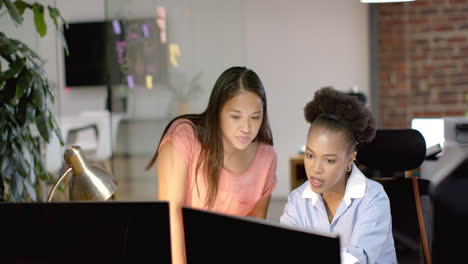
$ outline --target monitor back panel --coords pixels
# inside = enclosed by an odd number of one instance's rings
[[[305,232],[267,223],[263,221],[254,221],[246,218],[232,217],[184,207],[183,211],[186,245],[186,252],[188,263],[278,263],[278,261],[286,263],[331,263],[340,263],[340,249],[338,237],[332,237]]]
[[[67,259],[67,263],[74,260],[93,257],[104,257],[108,259],[130,259],[142,257],[155,260],[155,263],[171,263],[170,253],[169,212],[167,202],[71,202],[69,203],[0,203],[0,224],[2,228],[0,243],[0,255],[2,259],[8,258],[12,259],[31,260],[31,262],[40,262],[45,259],[51,262]]]

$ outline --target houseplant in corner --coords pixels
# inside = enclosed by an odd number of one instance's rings
[[[0,200],[13,202],[32,201],[37,201],[39,192],[39,179],[43,181],[51,181],[51,176],[47,171],[42,161],[40,150],[40,142],[49,142],[54,132],[63,145],[63,141],[58,126],[48,106],[48,102],[54,103],[54,94],[50,87],[46,74],[43,68],[44,62],[37,54],[24,43],[10,38],[0,31],[0,167]],[[65,48],[67,47],[60,29],[60,22],[67,25],[57,8],[49,6],[45,7],[37,2],[29,3],[21,1],[0,0],[0,16],[8,15],[18,28],[22,25],[24,15],[31,11],[33,16],[36,31],[42,38],[47,32],[47,26],[45,21],[47,13],[54,24]]]

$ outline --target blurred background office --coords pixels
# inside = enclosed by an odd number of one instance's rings
[[[278,154],[278,185],[274,192],[269,219],[278,220],[290,188],[290,157],[299,152],[306,139],[307,125],[303,117],[303,107],[317,89],[329,85],[344,91],[362,93],[377,118],[379,128],[410,128],[414,118],[465,117],[468,111],[468,3],[462,0],[419,0],[403,3],[367,4],[357,0],[317,0],[313,1],[247,0],[221,1],[215,0],[179,1],[147,0],[79,0],[45,0],[39,2],[57,7],[70,26],[65,32],[71,55],[66,57],[56,32],[49,32],[43,40],[35,34],[32,15],[23,23],[26,30],[18,31],[6,17],[0,17],[2,31],[29,44],[45,59],[45,68],[57,97],[53,109],[67,143],[81,145],[89,157],[111,171],[119,182],[117,197],[121,200],[156,200],[157,180],[156,170],[145,172],[144,167],[155,150],[167,121],[179,114],[202,111],[217,76],[231,65],[245,65],[255,70],[263,81],[266,89],[275,147]],[[53,140],[44,155],[49,169],[58,174],[62,168],[62,148]]]
[[[44,66],[57,99],[51,106],[67,145],[80,145],[88,159],[111,172],[119,183],[115,199],[125,201],[149,201],[157,199],[157,174],[155,169],[147,172],[143,169],[155,150],[167,122],[177,115],[203,111],[217,76],[229,66],[244,65],[255,70],[263,81],[267,94],[270,122],[278,158],[278,184],[273,194],[267,219],[278,222],[289,193],[304,177],[301,152],[306,140],[307,125],[303,117],[303,107],[321,86],[330,86],[355,95],[366,103],[375,115],[378,129],[417,129],[425,139],[427,157],[418,169],[406,174],[433,182],[434,202],[452,210],[438,215],[455,215],[452,219],[436,217],[433,222],[430,203],[423,203],[430,250],[434,233],[439,234],[438,257],[444,260],[450,253],[442,244],[463,252],[449,242],[455,238],[443,229],[432,231],[434,221],[447,228],[456,217],[462,227],[466,217],[466,204],[459,178],[466,177],[466,157],[468,150],[468,0],[418,0],[407,2],[370,4],[360,0],[229,0],[38,0],[42,4],[57,7],[70,26],[63,31],[71,54],[65,56],[59,34],[53,31],[52,21],[47,19],[49,33],[42,39],[35,32],[33,14],[27,15],[21,29],[16,28],[4,12],[0,17],[0,31],[25,42],[45,60]],[[43,157],[48,170],[58,178],[63,169],[63,148],[55,137],[43,149]],[[400,263],[416,263],[404,255],[405,250],[420,252],[420,245],[395,236]],[[456,245],[462,245],[468,231],[457,229]],[[455,175],[452,181],[444,181],[447,175]]]

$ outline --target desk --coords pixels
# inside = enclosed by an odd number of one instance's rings
[[[307,179],[307,176],[304,167],[304,154],[297,154],[295,155],[290,157],[290,187],[291,191],[303,184]]]

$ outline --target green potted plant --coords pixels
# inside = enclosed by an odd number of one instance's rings
[[[40,192],[39,184],[40,180],[48,182],[53,179],[44,166],[41,155],[41,144],[49,141],[55,132],[63,146],[63,141],[57,123],[47,103],[54,103],[54,94],[50,86],[43,67],[44,63],[40,56],[21,41],[10,38],[0,31],[0,167],[0,200],[13,202],[32,201],[38,201]],[[47,26],[45,22],[46,8],[37,2],[31,3],[20,1],[0,0],[0,16],[8,14],[17,27],[21,26],[26,10],[31,10],[34,17],[35,29],[42,38],[47,32]],[[60,22],[68,26],[57,8],[47,6],[48,13],[54,24],[65,48],[68,52],[60,27]]]

